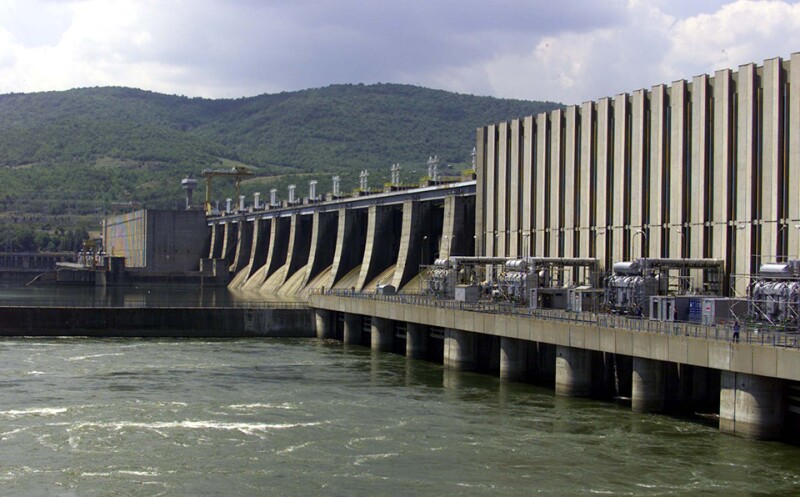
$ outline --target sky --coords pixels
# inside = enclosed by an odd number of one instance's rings
[[[782,0],[89,0],[0,0],[0,94],[104,86],[125,86],[192,97],[233,98],[327,86],[342,83],[402,83],[478,95],[575,104],[718,70],[800,52],[800,3]]]

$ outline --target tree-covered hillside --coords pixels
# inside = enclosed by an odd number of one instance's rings
[[[401,163],[403,179],[410,182],[425,174],[426,159],[434,154],[457,169],[468,168],[477,126],[556,108],[558,104],[478,97],[403,85],[381,84],[376,85],[337,85],[324,88],[229,100],[213,100],[164,95],[129,88],[96,88],[44,93],[0,95],[0,212],[57,215],[68,213],[99,214],[110,211],[112,204],[135,201],[150,207],[173,207],[181,201],[180,179],[189,173],[198,178],[202,168],[248,165],[258,176],[243,183],[245,194],[260,190],[265,198],[270,187],[280,187],[284,199],[288,183],[298,184],[298,194],[305,195],[309,179],[319,179],[318,192],[329,191],[331,174],[340,174],[344,191],[357,186],[359,170],[371,169],[370,185],[378,186],[388,179],[390,164]],[[215,180],[214,198],[222,200],[234,192],[228,181]]]

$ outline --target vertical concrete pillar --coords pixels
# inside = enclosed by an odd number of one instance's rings
[[[583,396],[589,396],[591,392],[591,355],[589,350],[581,349],[558,345],[556,353],[556,368],[555,391],[556,395],[576,397]]]
[[[362,320],[360,315],[356,314],[345,313],[344,317],[343,340],[343,344],[354,345],[361,344],[362,338]]]
[[[662,361],[633,357],[633,364],[631,405],[633,412],[659,412],[663,410],[664,406],[665,393],[664,364]]]
[[[409,358],[421,358],[427,353],[427,331],[423,325],[408,322],[406,330],[406,356]]]
[[[371,349],[379,351],[391,351],[394,338],[394,327],[392,321],[384,318],[372,317],[371,322]]]
[[[483,178],[485,185],[485,196],[482,201],[482,206],[484,210],[484,255],[494,256],[497,254],[495,232],[498,230],[497,225],[496,211],[497,197],[497,175],[496,166],[497,162],[496,151],[497,129],[496,125],[490,125],[486,127],[485,146],[484,145],[485,157],[484,169],[485,175]]]
[[[649,183],[645,186],[648,188],[649,206],[648,214],[649,222],[648,240],[650,249],[648,253],[649,257],[659,257],[663,256],[662,244],[663,226],[665,219],[665,189],[669,183],[665,179],[665,174],[668,169],[667,162],[666,146],[668,134],[668,128],[666,119],[668,102],[665,85],[653,86],[650,93],[650,140],[649,149],[650,153],[649,162]]]
[[[475,367],[475,336],[473,333],[447,328],[444,334],[444,345],[443,364],[445,368],[456,370],[473,370]]]
[[[332,314],[330,311],[321,309],[315,309],[316,332],[317,338],[322,339],[332,338],[334,329],[333,324]]]
[[[496,225],[495,229],[497,233],[496,242],[496,254],[504,256],[509,256],[507,240],[509,234],[508,217],[508,202],[505,196],[513,193],[508,187],[509,182],[508,171],[508,122],[503,122],[497,125],[496,187],[496,192],[504,192],[495,204],[496,216]]]
[[[493,195],[493,192],[486,192],[486,128],[479,128],[476,133],[475,162],[476,187],[475,218],[475,254],[485,254],[485,241],[484,241],[486,221],[485,217],[484,204],[487,195]]]
[[[526,346],[525,342],[517,339],[501,337],[500,342],[500,354],[499,375],[501,379],[516,381],[522,379],[525,373],[526,357]]]
[[[723,371],[721,375],[719,426],[721,432],[757,439],[774,439],[779,436],[782,428],[783,400],[783,381],[779,379],[741,373]]]

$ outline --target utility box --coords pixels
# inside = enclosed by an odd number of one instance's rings
[[[457,285],[455,288],[455,300],[461,302],[476,303],[479,299],[480,291],[478,287],[474,285]]]
[[[701,323],[704,325],[716,325],[725,322],[734,320],[738,314],[743,315],[747,309],[747,301],[744,299],[722,298],[704,298],[702,301],[702,316]]]
[[[602,298],[602,293],[590,286],[580,286],[568,289],[567,310],[575,312],[586,312],[594,309],[594,300],[598,298]]]

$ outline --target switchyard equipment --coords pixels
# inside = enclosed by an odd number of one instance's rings
[[[761,265],[757,274],[753,277],[748,289],[748,318],[756,322],[786,328],[797,329],[800,324],[800,260],[795,260],[782,263],[769,263]]]
[[[618,262],[613,265],[613,274],[605,279],[605,306],[610,312],[637,316],[646,316],[650,314],[650,304],[653,297],[669,295],[671,286],[675,290],[672,295],[686,295],[690,286],[683,284],[683,275],[692,270],[702,270],[702,293],[709,295],[719,295],[721,290],[721,282],[723,271],[723,261],[716,259],[641,258],[633,261]],[[679,285],[670,285],[670,280],[679,280]],[[671,275],[671,272],[679,272],[677,276]]]
[[[201,175],[205,178],[206,182],[205,211],[209,216],[212,212],[211,201],[211,184],[213,178],[221,176],[228,176],[234,178],[234,182],[237,199],[240,195],[240,184],[242,179],[254,175],[245,167],[239,166],[228,169],[205,169],[201,171]]]
[[[457,256],[438,260],[426,271],[424,278],[424,287],[426,292],[442,298],[455,298],[457,288],[465,286],[476,286],[483,298],[521,305],[570,308],[570,303],[567,299],[569,289],[582,288],[585,292],[595,288],[598,263],[598,259],[582,258],[527,257],[522,258],[465,256]]]

